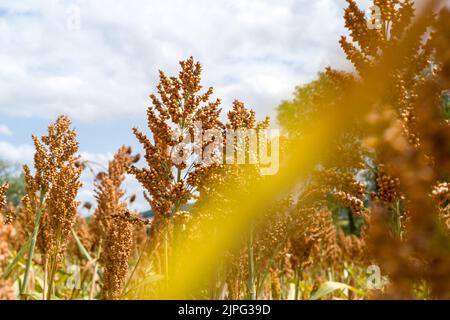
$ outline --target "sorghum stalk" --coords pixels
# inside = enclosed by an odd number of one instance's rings
[[[45,300],[47,295],[47,287],[48,269],[48,261],[49,260],[45,259],[44,264],[44,281],[43,286],[42,299]]]
[[[99,264],[98,260],[100,259],[102,242],[100,240],[98,247],[97,253],[94,265],[91,286],[89,295],[89,299],[92,300],[93,300],[95,291],[95,287],[97,279],[98,268]]]
[[[39,231],[41,220],[43,213],[43,204],[45,193],[43,189],[41,189],[40,194],[40,199],[38,209],[36,214],[32,236],[31,241],[29,247],[27,260],[25,270],[23,281],[20,287],[20,296],[27,294],[26,290],[28,289],[29,274],[31,267],[36,245],[37,238]]]
[[[164,253],[165,273],[165,278],[167,286],[168,286],[169,282],[169,245],[168,240],[169,232],[168,227],[169,229],[169,219],[165,218],[166,222],[164,228],[165,228],[164,239]]]
[[[295,271],[295,289],[294,300],[298,300],[299,294],[299,288],[301,276],[301,270],[300,268],[296,268]]]
[[[47,296],[47,300],[51,300],[54,289],[53,285],[57,269],[57,253],[53,253],[55,254],[51,255],[49,260],[50,264],[50,276],[47,280],[48,285]],[[58,227],[56,234],[56,242],[58,246],[59,246],[61,233]],[[46,264],[48,263],[46,260]]]
[[[249,299],[254,300],[256,300],[256,292],[255,277],[254,256],[254,251],[253,232],[254,234],[253,226],[251,226],[251,227],[248,240],[248,254],[249,272],[248,285],[249,295]]]

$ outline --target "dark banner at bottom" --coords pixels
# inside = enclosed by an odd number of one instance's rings
[[[404,317],[410,314],[416,316],[420,313],[429,316],[439,313],[441,308],[446,311],[450,305],[450,301],[209,301],[191,300],[161,301],[157,300],[145,301],[79,301],[0,301],[0,309],[3,315],[5,311],[10,311],[23,316],[27,314],[34,315],[58,316],[58,320],[67,317],[86,318],[98,311],[104,316],[111,314],[117,318],[124,319],[138,317],[142,319],[302,319],[328,317],[350,319],[360,319],[367,316],[383,319],[387,316],[393,317],[397,315]]]

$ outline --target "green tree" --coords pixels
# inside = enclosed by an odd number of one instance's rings
[[[357,178],[360,174],[368,170],[366,163],[368,156],[361,147],[361,128],[355,120],[355,125],[349,128],[342,134],[334,137],[335,141],[330,152],[330,156],[321,158],[320,165],[303,184],[304,193],[299,199],[303,207],[315,208],[319,212],[325,205],[333,214],[333,218],[336,224],[349,234],[359,234],[362,222],[361,214],[365,209],[365,204],[367,197],[365,190],[366,180]],[[277,120],[285,136],[289,140],[302,139],[304,134],[311,125],[317,124],[321,116],[325,115],[331,110],[338,107],[344,91],[357,81],[352,75],[346,72],[326,68],[323,72],[319,73],[316,79],[295,89],[292,99],[283,101],[277,108]],[[310,199],[305,195],[309,194],[315,195]],[[349,118],[353,115],[345,115]]]
[[[12,203],[13,205],[17,206],[20,202],[25,193],[25,187],[23,174],[20,171],[17,166],[12,165],[0,159],[0,184],[7,182],[9,183],[9,187],[6,194],[8,202]]]
[[[296,87],[291,100],[284,100],[277,108],[277,119],[284,132],[291,135],[300,131],[302,126],[309,121],[311,114],[315,111],[317,106],[315,101],[318,95],[321,95],[324,91],[328,91],[330,87],[330,83],[324,73],[319,73],[318,78],[315,80],[302,86]]]

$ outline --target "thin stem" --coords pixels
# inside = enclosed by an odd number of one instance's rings
[[[101,241],[100,241],[98,250],[97,251],[96,259],[94,265],[92,280],[89,296],[89,299],[93,301],[95,289],[95,285],[97,280],[98,262],[100,257],[101,249]]]
[[[83,257],[88,261],[92,261],[92,258],[87,250],[79,238],[77,234],[73,228],[71,228],[71,232],[76,242],[78,248]]]
[[[50,275],[48,283],[47,300],[51,300],[52,298],[52,294],[54,289],[53,287],[53,283],[56,272],[56,261],[52,261],[55,259],[51,258],[50,259]]]
[[[51,300],[54,289],[54,284],[55,276],[57,272],[58,264],[58,250],[60,246],[61,240],[61,226],[58,226],[56,232],[56,249],[50,257],[50,282],[49,280],[48,285],[47,300]]]
[[[299,294],[299,288],[301,275],[301,271],[300,268],[296,268],[295,275],[295,292],[294,299],[297,300],[298,300]]]
[[[249,299],[252,300],[256,300],[256,291],[255,280],[254,253],[253,232],[253,227],[251,226],[250,232],[248,240],[248,244],[249,274],[248,284],[249,294]]]
[[[169,250],[168,245],[169,247],[168,240],[168,233],[169,235],[168,228],[168,219],[166,218],[164,238],[164,255],[165,271],[165,275],[167,288],[169,285]]]
[[[44,259],[44,273],[43,290],[43,300],[47,299],[46,298],[47,292],[47,288],[48,270],[48,259]]]

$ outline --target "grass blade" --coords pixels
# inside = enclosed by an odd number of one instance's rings
[[[353,287],[343,283],[331,281],[327,281],[311,296],[310,300],[318,300],[323,298],[327,295],[337,290],[347,289],[352,291],[360,295],[365,296],[366,294],[360,290],[357,289]]]
[[[71,231],[74,238],[77,244],[77,246],[80,251],[80,252],[85,259],[89,261],[91,261],[93,260],[86,248],[84,246],[76,233],[72,227],[71,230]]]
[[[22,257],[23,257],[27,250],[29,246],[31,240],[31,236],[21,248],[18,252],[15,257],[8,265],[5,269],[3,276],[4,279],[7,279],[10,275],[13,270]]]

